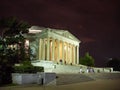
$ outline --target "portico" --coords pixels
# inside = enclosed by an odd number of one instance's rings
[[[31,27],[30,30],[36,30],[34,29],[38,30],[36,31],[41,30],[41,32],[33,33],[35,34],[29,33],[30,34],[26,35],[26,37],[29,41],[30,43],[30,47],[34,48],[35,52],[35,54],[36,54],[34,58],[36,58],[36,60],[42,60],[51,61],[59,63],[61,59],[62,61],[62,63],[71,64],[79,64],[79,45],[80,41],[74,36],[69,32],[65,30],[59,30],[47,28],[43,28],[37,27],[33,26],[35,27]]]

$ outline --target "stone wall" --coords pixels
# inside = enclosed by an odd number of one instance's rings
[[[30,84],[37,83],[38,75],[36,74],[25,74],[13,73],[12,75],[12,79],[13,83],[18,84]]]
[[[14,84],[21,84],[19,85],[28,84],[37,84],[44,85],[42,84],[46,85],[49,85],[51,82],[51,85],[53,81],[55,85],[56,84],[55,80],[56,82],[56,74],[54,73],[48,73],[40,72],[42,73],[30,74],[26,74],[16,73],[12,73],[12,80]]]

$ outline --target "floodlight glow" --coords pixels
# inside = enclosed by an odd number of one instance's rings
[[[33,30],[29,29],[29,33],[39,33],[43,31],[41,30]]]
[[[26,46],[29,46],[29,40],[26,40],[25,43]]]

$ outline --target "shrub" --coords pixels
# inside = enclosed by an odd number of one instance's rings
[[[100,73],[100,70],[98,68],[97,72]]]
[[[44,72],[44,68],[42,67],[34,66],[30,63],[32,62],[26,61],[24,62],[22,62],[24,63],[19,66],[14,66],[14,72],[17,73],[31,73]]]
[[[110,72],[113,70],[109,69],[109,73]]]
[[[31,66],[26,66],[22,65],[20,66],[14,66],[14,72],[17,73],[32,73],[43,72],[44,70],[44,68],[43,67]]]
[[[82,73],[85,73],[85,71],[82,71]]]
[[[88,51],[83,58],[82,56],[80,59],[80,64],[88,66],[94,66],[94,58],[90,55],[89,55]]]

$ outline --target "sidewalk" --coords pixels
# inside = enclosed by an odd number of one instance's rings
[[[12,86],[4,87],[0,87],[0,90],[120,90],[120,86],[119,85],[120,79],[117,79],[113,80],[99,80],[95,81],[85,82],[74,84],[65,85],[53,86],[44,86],[46,87],[42,86],[36,85],[35,84],[31,85],[21,86]]]

